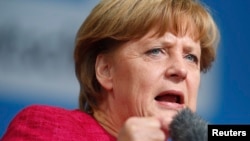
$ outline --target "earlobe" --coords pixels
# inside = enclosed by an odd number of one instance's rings
[[[96,77],[98,81],[103,88],[107,90],[111,90],[112,88],[112,78],[110,72],[110,63],[108,58],[109,57],[103,54],[99,54],[96,59],[95,69]]]

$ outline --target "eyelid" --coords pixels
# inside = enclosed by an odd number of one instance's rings
[[[159,51],[161,53],[165,53],[165,52],[164,48],[158,47],[154,47],[156,48],[152,48],[146,51],[146,54],[151,54],[155,51]]]
[[[185,57],[185,58],[189,56],[192,56],[194,60],[192,61],[195,62],[197,64],[199,61],[198,57],[196,55],[192,54],[187,54]]]

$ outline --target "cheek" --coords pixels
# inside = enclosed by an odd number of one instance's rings
[[[120,65],[120,67],[117,67],[114,78],[114,94],[118,94],[124,100],[125,100],[139,104],[142,104],[146,99],[150,97],[150,94],[152,94],[153,88],[152,86],[154,86],[155,82],[159,82],[155,79],[159,78],[157,76],[157,72],[152,70],[146,65],[145,66],[140,63],[133,63],[129,62],[127,63],[122,63],[125,65]]]
[[[153,69],[157,67],[154,67],[148,63],[139,60],[135,60],[126,62],[120,62],[116,67],[114,70],[115,75],[113,77],[115,81],[113,82],[117,83],[121,83],[121,87],[124,87],[137,88],[138,90],[152,87],[152,86],[157,80],[159,72],[158,73],[159,69]],[[148,67],[148,66],[152,66],[153,67]]]
[[[188,107],[190,108],[194,111],[196,111],[197,99],[198,95],[198,91],[200,83],[200,73],[192,76],[195,76],[191,78],[189,85],[189,94],[188,98],[189,96],[188,100],[189,98]]]
[[[121,111],[124,117],[131,116],[143,116],[148,106],[151,101],[149,100],[153,99],[151,97],[153,89],[152,86],[154,81],[149,81],[151,77],[150,77],[143,72],[139,73],[135,73],[139,71],[135,71],[134,73],[130,72],[127,72],[126,75],[121,75],[115,83],[114,86],[114,94],[117,102],[120,102],[115,105],[118,110],[116,111]]]

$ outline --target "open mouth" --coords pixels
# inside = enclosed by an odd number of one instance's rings
[[[155,97],[155,100],[161,102],[167,102],[171,103],[184,104],[184,100],[183,95],[171,93],[166,93],[168,94],[162,94]]]

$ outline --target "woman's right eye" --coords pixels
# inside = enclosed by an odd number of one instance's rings
[[[149,50],[146,52],[146,54],[156,56],[160,54],[161,52],[163,55],[164,51],[162,48],[154,48]]]

